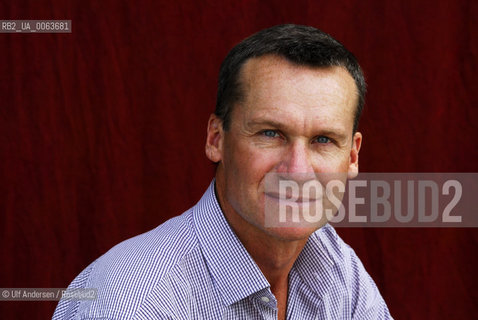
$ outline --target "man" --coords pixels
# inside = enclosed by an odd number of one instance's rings
[[[386,305],[374,283],[355,254],[325,221],[307,224],[269,225],[266,220],[279,214],[265,204],[279,202],[285,196],[266,187],[266,175],[276,174],[298,180],[300,175],[327,173],[345,173],[352,178],[358,173],[358,157],[362,136],[356,130],[364,99],[365,84],[361,70],[352,54],[328,35],[312,27],[289,25],[281,25],[260,31],[233,48],[221,66],[216,111],[209,119],[205,151],[208,158],[217,164],[215,179],[197,205],[149,232],[119,244],[89,266],[72,283],[69,288],[98,288],[98,299],[89,301],[62,300],[52,318],[57,319],[385,319],[391,318]],[[299,198],[301,208],[312,199]]]

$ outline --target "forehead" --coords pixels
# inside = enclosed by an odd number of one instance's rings
[[[270,80],[274,80],[279,78],[296,83],[303,79],[304,77],[313,75],[316,79],[326,78],[335,83],[336,87],[340,87],[347,91],[353,91],[358,99],[358,90],[355,81],[348,71],[344,67],[338,66],[315,67],[306,65],[298,65],[280,56],[274,55],[266,55],[248,59],[241,68],[239,74],[239,78],[243,91],[246,95],[251,90],[269,83]]]
[[[345,68],[336,66],[330,67],[311,67],[294,64],[281,57],[269,55],[248,60],[243,66],[240,75],[240,82],[243,95],[240,105],[234,113],[249,117],[262,114],[295,113],[299,112],[308,117],[313,117],[336,122],[342,120],[348,124],[352,125],[358,98],[358,91],[354,80]]]

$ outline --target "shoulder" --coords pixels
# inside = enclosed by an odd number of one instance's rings
[[[104,280],[101,275],[106,275],[112,273],[116,276],[124,274],[125,275],[145,270],[161,272],[167,272],[174,264],[179,259],[187,253],[190,249],[196,245],[196,239],[191,224],[191,211],[187,211],[181,215],[173,218],[165,222],[153,230],[124,241],[115,246],[96,261],[92,273],[91,281]]]
[[[197,243],[195,237],[194,232],[191,226],[191,211],[188,211],[180,216],[170,219],[156,228],[150,231],[122,242],[111,249],[95,262],[91,272],[90,283],[109,283],[113,284],[118,282],[118,277],[122,281],[136,282],[141,281],[145,271],[150,276],[160,277],[174,266],[174,264],[190,251]],[[135,277],[128,277],[133,274]]]
[[[90,301],[81,301],[76,303],[61,301],[57,308],[55,315],[65,308],[78,316],[89,318],[124,319],[130,319],[160,280],[167,275],[192,251],[196,249],[198,245],[192,225],[192,211],[190,210],[179,216],[167,221],[153,230],[124,241],[115,246],[85,269],[71,284],[69,288],[92,288],[97,289],[97,299]],[[53,319],[62,319],[65,317],[57,317]]]

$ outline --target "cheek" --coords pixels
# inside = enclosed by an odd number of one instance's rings
[[[272,165],[270,159],[266,156],[259,154],[244,153],[235,157],[235,162],[234,166],[236,169],[236,174],[238,179],[243,181],[247,179],[249,183],[259,183],[264,177],[268,172],[272,171],[273,166]]]
[[[345,172],[348,170],[349,162],[349,153],[344,150],[344,151],[332,153],[323,156],[317,159],[315,163],[315,170],[318,172],[331,172],[329,173],[338,172]]]
[[[250,154],[250,158],[248,164],[248,169],[254,174],[255,178],[261,180],[265,178],[266,174],[272,172],[276,172],[278,165],[280,162],[280,158],[276,153],[272,152],[268,152],[264,150],[261,150],[258,152]]]
[[[246,144],[237,143],[236,148],[228,150],[230,156],[225,159],[227,164],[232,168],[234,168],[235,173],[241,175],[241,179],[247,176],[247,177],[256,179],[261,177],[273,170],[277,162],[277,154],[266,149],[256,147]]]

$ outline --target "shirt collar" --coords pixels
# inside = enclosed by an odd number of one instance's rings
[[[345,283],[348,280],[336,276],[345,274],[343,269],[343,265],[336,262],[344,259],[342,251],[338,247],[340,244],[340,240],[334,228],[328,224],[316,231],[309,237],[308,241],[297,259],[293,267],[297,272],[304,283],[308,286],[310,290],[317,293],[319,297],[324,297],[333,288]]]
[[[211,274],[221,295],[226,305],[230,305],[270,286],[267,280],[262,273],[259,268],[235,234],[226,220],[216,197],[214,188],[215,182],[214,179],[203,196],[193,209],[193,216],[196,232],[201,249]]]
[[[226,305],[230,305],[253,294],[270,287],[269,283],[236,235],[225,218],[215,194],[214,179],[203,196],[193,209],[193,217],[198,240],[210,272]],[[312,292],[316,292],[319,297],[324,297],[330,290],[341,282],[345,283],[346,279],[337,279],[336,274],[344,274],[341,264],[335,262],[345,259],[339,247],[340,240],[333,227],[327,224],[311,235],[293,267],[301,279]]]

